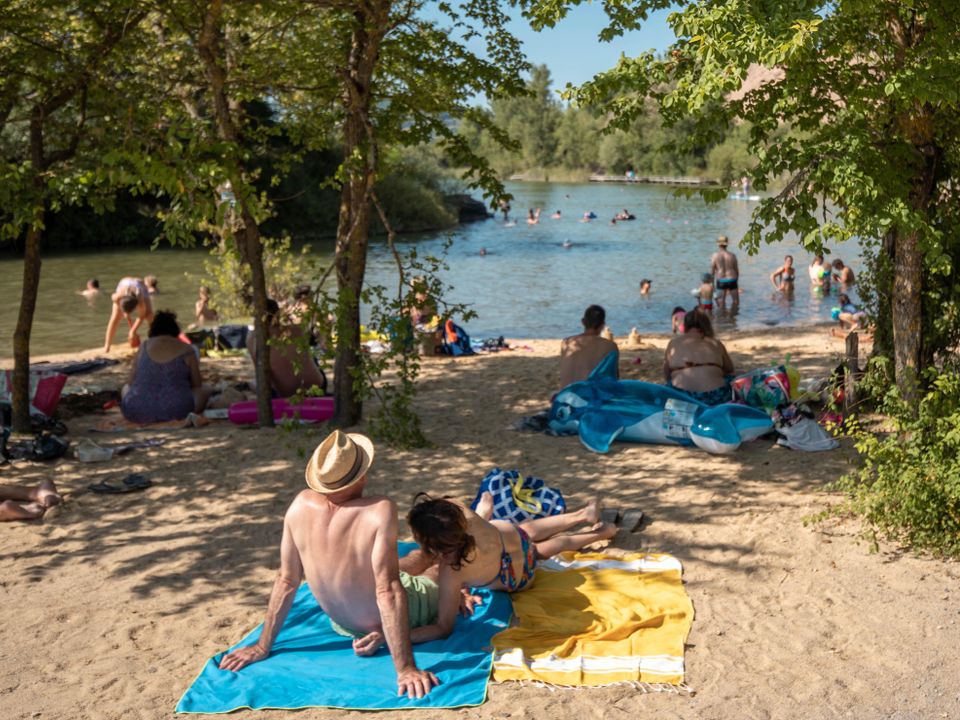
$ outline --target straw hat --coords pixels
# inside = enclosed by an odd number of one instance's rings
[[[341,491],[355,484],[365,475],[372,463],[375,454],[372,441],[367,437],[358,433],[344,433],[336,429],[315,450],[305,470],[305,478],[307,486],[316,492],[327,494]]]
[[[717,238],[717,245],[722,247],[726,247],[729,243],[727,236],[722,235]]]

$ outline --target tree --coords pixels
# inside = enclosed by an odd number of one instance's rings
[[[69,4],[47,0],[10,3],[0,15],[0,151],[3,165],[0,169],[0,240],[24,239],[24,270],[19,314],[14,335],[14,360],[13,427],[16,432],[28,432],[31,428],[29,386],[30,339],[40,279],[42,235],[48,213],[63,206],[84,203],[104,181],[97,159],[99,154],[116,143],[116,119],[125,116],[122,86],[126,72],[122,62],[123,47],[133,44],[144,15],[139,3],[128,0],[80,1]]]
[[[602,33],[606,39],[641,24],[649,11],[671,5],[679,8],[668,19],[677,39],[662,58],[649,53],[622,61],[572,93],[582,103],[604,107],[623,128],[640,113],[648,97],[656,100],[666,123],[690,122],[689,143],[711,144],[731,121],[747,121],[756,165],[750,172],[755,188],[764,189],[780,175],[788,178],[784,189],[759,204],[743,242],[751,249],[795,231],[810,250],[856,237],[877,251],[892,270],[876,292],[889,301],[890,313],[875,320],[888,328],[894,362],[896,383],[904,396],[916,400],[918,373],[956,334],[933,332],[929,314],[956,316],[956,306],[943,308],[945,280],[960,257],[958,228],[945,209],[958,203],[957,171],[960,160],[960,86],[956,81],[960,68],[956,29],[960,20],[960,7],[950,1],[840,0],[836,2],[743,3],[733,0],[669,3],[664,0],[644,0],[629,5],[609,4],[610,26]],[[536,26],[552,25],[564,16],[570,3],[565,0],[542,0],[525,3],[526,11]],[[750,69],[764,68],[761,81],[745,84]]]

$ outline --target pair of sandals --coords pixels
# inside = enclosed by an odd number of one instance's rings
[[[143,490],[152,486],[152,481],[143,475],[138,473],[133,473],[122,479],[122,484],[118,485],[107,481],[102,481],[88,486],[89,490],[95,493],[104,494],[121,494]]]

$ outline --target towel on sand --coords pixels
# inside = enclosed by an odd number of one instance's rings
[[[684,674],[683,655],[685,642],[693,620],[693,608],[681,582],[682,565],[673,556],[637,553],[614,556],[601,553],[566,553],[538,564],[533,588],[511,595],[517,624],[494,637],[494,681],[531,680],[566,686],[597,686],[620,682],[635,682],[681,684]]]
[[[192,412],[186,419],[142,424],[133,422],[121,417],[107,418],[90,429],[94,432],[103,433],[115,433],[154,430],[154,431],[180,429],[191,427],[201,427],[209,424],[211,420]]]
[[[268,658],[234,673],[217,669],[223,653],[207,661],[200,674],[178,703],[175,711],[183,713],[225,713],[240,709],[298,709],[312,707],[360,709],[448,708],[479,705],[485,700],[492,659],[490,643],[492,636],[507,625],[511,614],[510,601],[505,593],[482,591],[483,603],[470,618],[459,617],[453,633],[446,639],[413,646],[418,667],[434,672],[442,683],[421,700],[397,697],[396,676],[390,654],[384,646],[373,657],[358,657],[353,653],[351,640],[334,633],[329,618],[319,607],[305,583],[299,589],[287,619]],[[260,625],[230,650],[254,642],[262,629]],[[411,543],[401,543],[401,557],[416,546]]]

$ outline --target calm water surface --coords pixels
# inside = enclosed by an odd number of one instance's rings
[[[697,287],[721,233],[737,239],[745,230],[754,203],[732,200],[709,206],[698,198],[675,198],[667,188],[623,185],[522,183],[512,185],[514,227],[505,226],[501,218],[460,227],[451,232],[401,240],[400,245],[416,245],[419,253],[439,253],[448,236],[454,240],[448,256],[452,300],[471,304],[479,316],[466,325],[471,336],[560,337],[577,331],[584,307],[594,302],[605,306],[613,332],[669,332],[673,306],[693,307],[692,290]],[[182,319],[191,318],[207,252],[200,250],[108,249],[45,257],[32,343],[33,354],[60,353],[100,346],[110,311],[109,296],[121,276],[155,274],[162,290],[155,307],[175,310]],[[837,296],[824,298],[813,295],[806,268],[812,258],[794,242],[764,247],[752,258],[732,247],[740,262],[742,294],[739,315],[717,317],[718,330],[826,321]],[[12,336],[18,310],[23,262],[9,257],[0,260],[0,358],[12,357]],[[797,273],[795,298],[790,303],[773,290],[768,278],[786,254],[794,254]],[[393,287],[396,275],[386,245],[378,241],[372,244],[367,280]],[[103,295],[91,305],[77,293],[91,276],[100,279]],[[834,252],[857,271],[861,270],[857,247],[851,243]],[[638,219],[611,226],[608,219],[625,207]],[[540,224],[529,227],[524,219],[529,207],[542,207]],[[652,279],[652,295],[643,297],[637,292],[641,278]],[[592,209],[599,217],[590,223],[579,222],[580,215]],[[319,256],[329,257],[332,245],[313,245]],[[548,217],[559,208],[563,217],[557,221]]]

